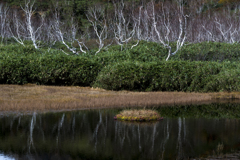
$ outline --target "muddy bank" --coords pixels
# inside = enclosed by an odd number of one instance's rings
[[[139,106],[137,107],[154,106],[176,105],[187,104],[200,104],[216,102],[240,102],[240,93],[236,92],[232,93],[221,92],[217,93],[196,93],[174,92],[144,92],[116,91],[109,91],[97,88],[83,87],[74,86],[70,87],[60,86],[42,86],[29,84],[27,85],[0,85],[0,111],[38,111],[61,110],[89,109],[103,108],[124,107],[132,107]]]

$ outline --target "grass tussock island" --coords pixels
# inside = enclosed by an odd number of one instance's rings
[[[140,110],[124,110],[122,111],[113,118],[117,120],[132,121],[154,121],[163,119],[159,114],[157,111],[151,110],[147,110],[144,109]]]

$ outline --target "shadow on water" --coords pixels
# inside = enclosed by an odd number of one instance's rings
[[[228,153],[240,151],[240,104],[235,103],[218,104],[194,105],[168,107],[160,107],[156,108],[165,119],[161,121],[148,123],[114,121],[113,116],[118,113],[121,109],[110,109],[49,113],[36,113],[25,115],[8,115],[0,117],[0,157],[5,157],[7,159],[100,159],[159,159],[187,159],[213,157],[224,157]],[[235,154],[235,158],[239,158]]]

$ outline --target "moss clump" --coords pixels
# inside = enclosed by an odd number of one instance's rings
[[[113,118],[117,120],[130,121],[150,121],[159,120],[163,119],[159,114],[157,111],[151,110],[124,110],[122,111]]]

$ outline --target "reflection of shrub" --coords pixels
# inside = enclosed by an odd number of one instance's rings
[[[119,120],[130,121],[151,121],[158,120],[162,119],[158,113],[157,111],[151,110],[124,110],[122,111],[118,114],[115,116],[115,119]]]
[[[218,119],[240,119],[240,107],[238,103],[212,103],[214,104],[195,105],[171,106],[165,107],[160,107],[156,110],[162,115],[160,116],[167,117],[176,118],[180,117],[191,118],[199,118]]]

